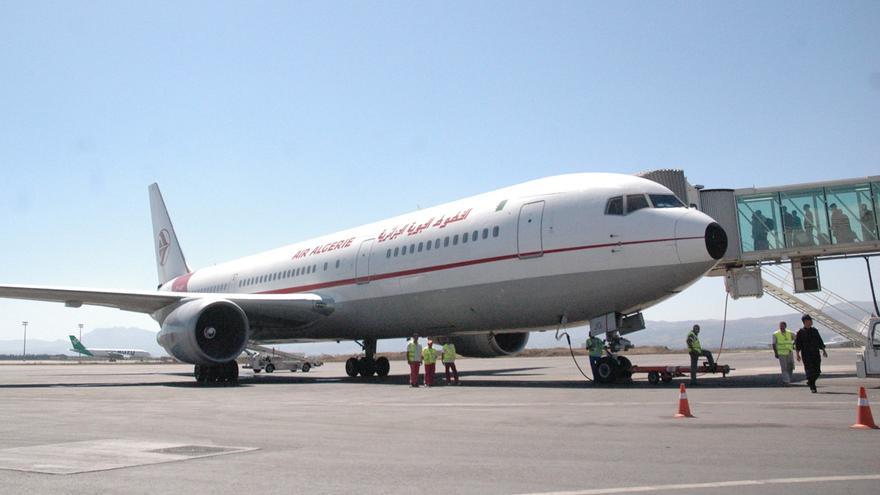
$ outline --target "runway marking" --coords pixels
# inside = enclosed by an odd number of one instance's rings
[[[873,475],[851,475],[816,477],[788,478],[780,478],[756,480],[744,480],[713,482],[680,484],[656,485],[595,489],[576,491],[538,492],[524,495],[602,495],[676,490],[689,490],[715,488],[769,485],[799,484],[806,483],[880,480],[880,474]]]
[[[497,408],[526,407],[536,407],[538,403],[489,403],[455,402],[365,402],[361,405],[414,408],[412,407],[474,407]],[[849,405],[852,401],[727,401],[711,402],[693,401],[702,405],[776,405],[793,406],[816,405],[832,405],[836,406]],[[553,402],[548,405],[556,406],[589,407],[591,406],[604,407],[651,406],[664,406],[669,405],[671,401],[659,401],[657,402]],[[344,404],[353,404],[349,401]],[[542,403],[542,407],[547,405]]]

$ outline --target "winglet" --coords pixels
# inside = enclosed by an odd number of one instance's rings
[[[187,265],[158,185],[154,183],[149,186],[150,202],[154,243],[159,283],[163,284],[190,271]]]
[[[74,348],[70,350],[76,352],[89,356],[92,356],[92,354],[74,335],[68,335]]]

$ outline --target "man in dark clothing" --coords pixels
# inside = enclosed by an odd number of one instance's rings
[[[817,393],[816,381],[821,373],[821,366],[820,349],[823,356],[827,358],[827,354],[824,342],[817,329],[812,326],[812,320],[809,314],[805,314],[802,318],[803,326],[797,333],[795,340],[795,345],[797,361],[803,360],[807,381],[812,393]]]

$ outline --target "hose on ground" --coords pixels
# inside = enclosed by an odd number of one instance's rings
[[[566,316],[563,316],[560,321],[560,324],[556,332],[556,341],[561,340],[562,335],[566,338],[571,357],[577,368],[583,377],[588,381],[592,382],[594,380],[586,375],[575,356],[572,345],[570,335],[563,328],[567,320]]]

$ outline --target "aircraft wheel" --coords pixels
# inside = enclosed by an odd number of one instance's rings
[[[380,377],[385,377],[389,375],[390,369],[390,363],[388,359],[384,356],[378,358],[375,362],[376,373]]]
[[[275,367],[274,364],[270,363],[265,367],[265,371],[268,373],[272,373],[275,371]]]
[[[668,372],[665,372],[661,374],[662,381],[665,383],[669,383],[673,380],[672,374]]]
[[[195,365],[194,368],[194,376],[197,382],[200,383],[204,383],[206,379],[206,377],[203,368],[199,365]]]
[[[358,367],[361,377],[371,377],[376,371],[376,367],[374,361],[365,357],[363,357],[358,360]]]
[[[606,357],[600,359],[596,365],[596,370],[597,372],[595,378],[598,383],[611,383],[615,378],[615,367],[613,361]]]
[[[620,356],[617,360],[617,377],[627,379],[631,378],[632,374],[632,364],[630,360],[626,357]]]
[[[648,373],[648,380],[652,385],[656,385],[659,384],[660,380],[660,373],[655,371],[652,371]]]
[[[354,377],[358,375],[358,361],[355,357],[351,357],[346,361],[345,368],[346,374],[350,377]]]
[[[263,370],[259,369],[252,369],[253,373],[257,374],[261,372]]]
[[[301,370],[304,373],[310,372],[311,364],[307,362],[303,364]]]
[[[228,362],[225,366],[225,375],[228,382],[233,383],[237,383],[239,378],[239,369],[238,364],[235,360]]]

